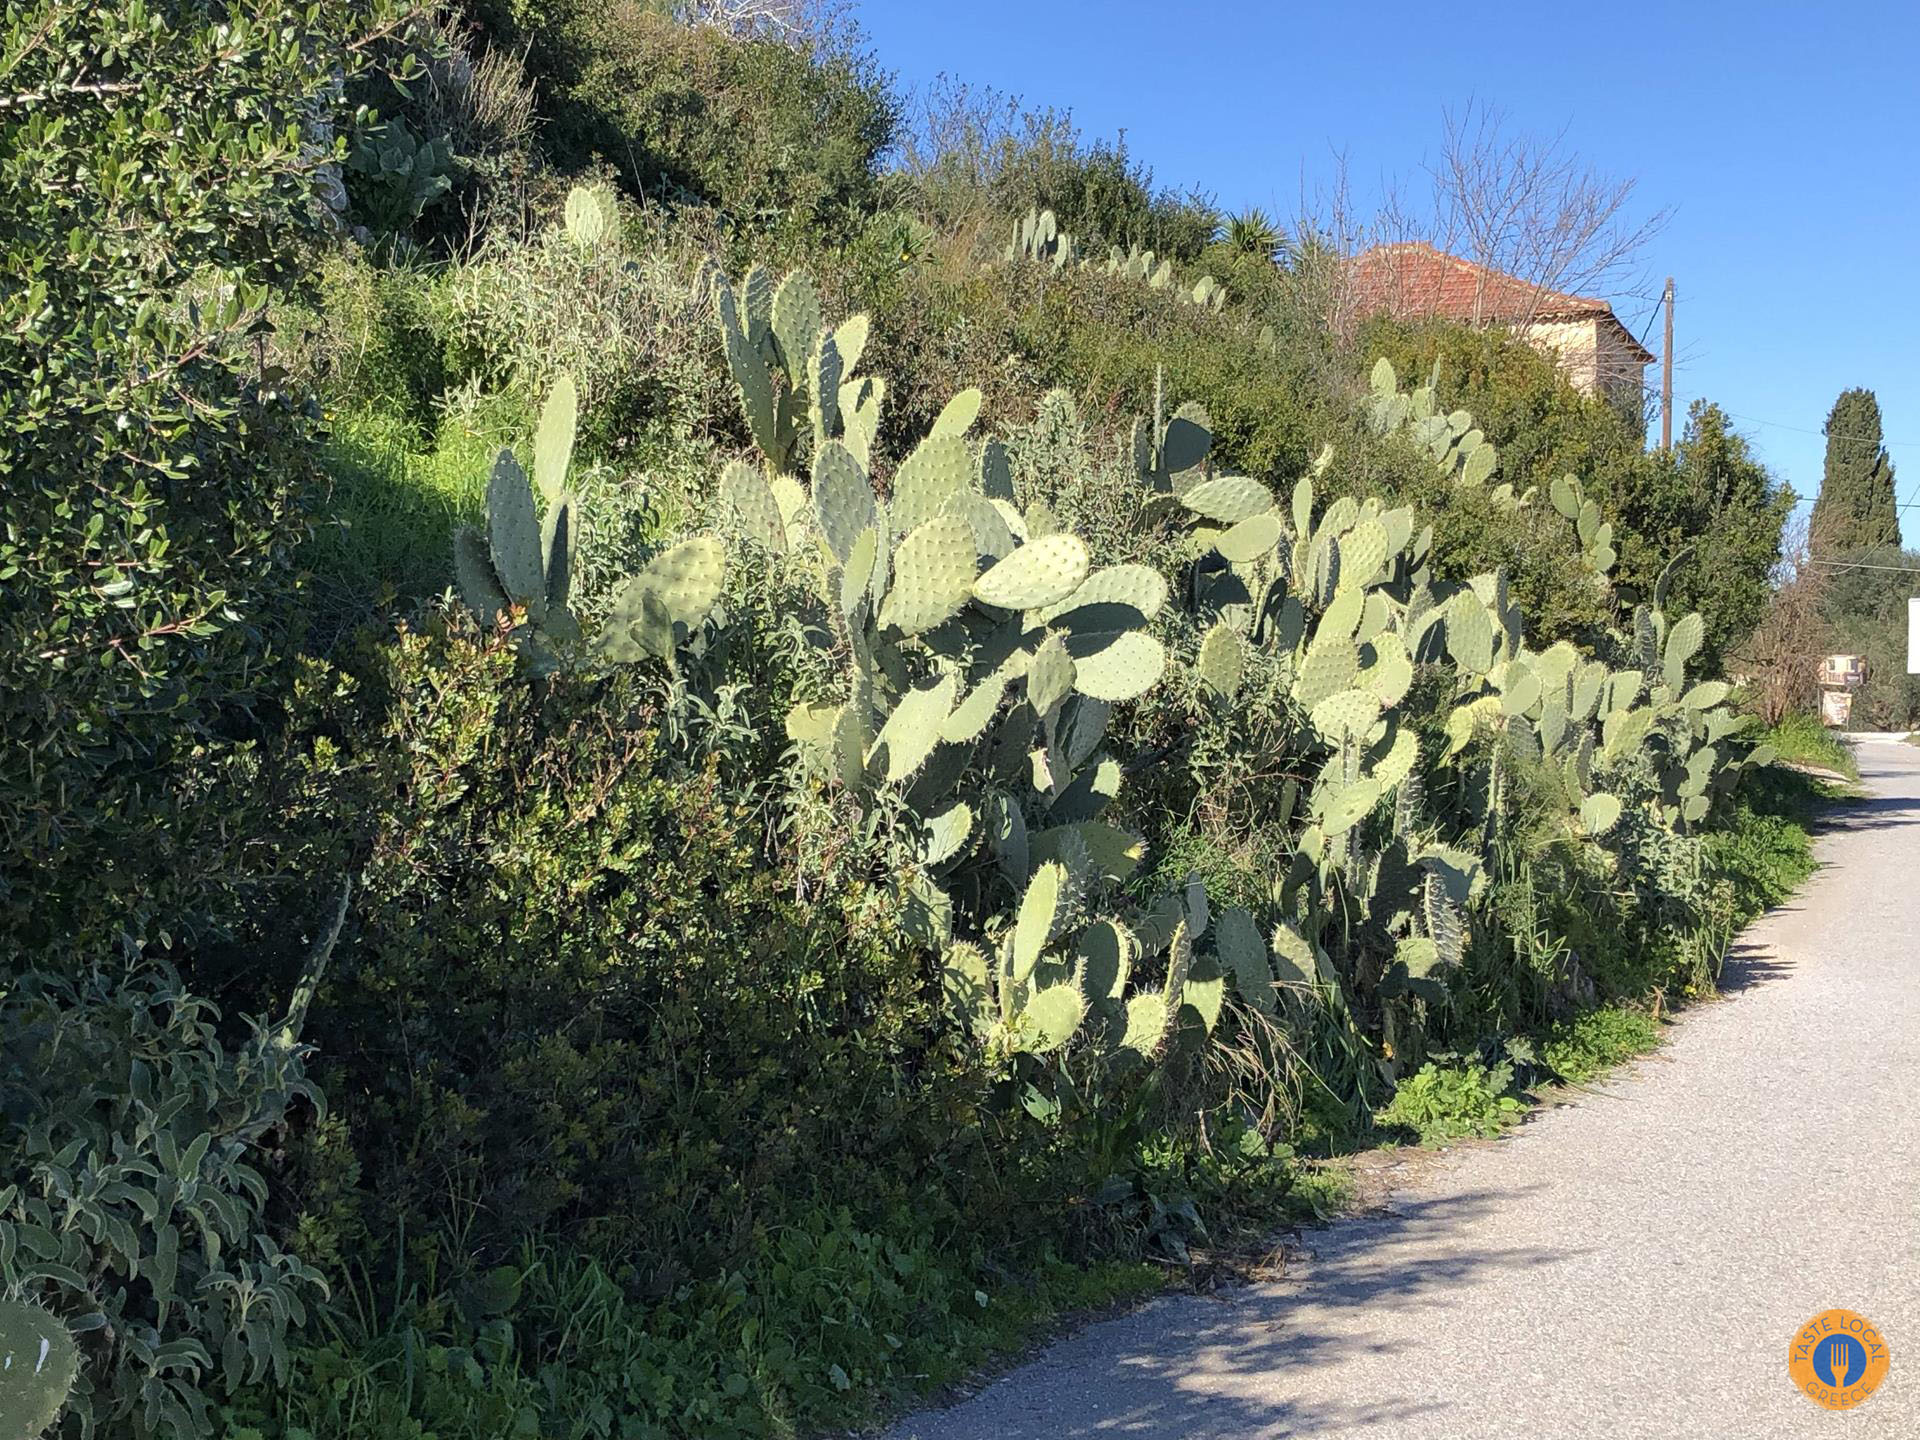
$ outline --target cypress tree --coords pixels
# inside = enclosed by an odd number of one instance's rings
[[[1812,518],[1814,543],[1823,555],[1843,555],[1899,544],[1900,536],[1893,467],[1883,443],[1880,409],[1873,391],[1857,387],[1840,393],[1824,426],[1827,439],[1823,480]]]

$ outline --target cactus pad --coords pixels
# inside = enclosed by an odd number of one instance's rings
[[[771,307],[771,327],[780,349],[782,362],[796,383],[801,383],[801,374],[808,357],[813,351],[822,327],[821,310],[817,288],[809,275],[802,271],[795,271],[786,276],[774,294]]]
[[[1244,642],[1237,631],[1223,622],[1218,622],[1210,628],[1201,644],[1195,668],[1200,679],[1221,699],[1231,699],[1239,688],[1245,659]]]
[[[1358,651],[1351,641],[1337,635],[1318,636],[1303,658],[1295,675],[1293,690],[1294,698],[1299,705],[1310,711],[1327,697],[1351,686],[1358,671]]]
[[[1023,610],[1049,606],[1072,595],[1088,577],[1090,565],[1086,546],[1074,535],[1055,532],[1027,543],[986,571],[974,584],[973,593],[980,602],[1004,609]]]
[[[949,674],[936,681],[906,692],[888,717],[866,758],[868,766],[874,766],[884,751],[885,761],[884,779],[890,784],[906,779],[923,764],[939,742],[943,726],[953,709],[959,685],[958,675]]]
[[[813,464],[813,502],[820,533],[835,561],[844,564],[861,532],[878,524],[878,509],[867,473],[851,453],[838,442],[830,441],[820,447]]]
[[[1028,884],[1017,913],[1011,944],[1012,978],[1020,983],[1029,978],[1066,913],[1068,898],[1068,879],[1066,871],[1059,863],[1050,861],[1039,865]]]
[[[543,497],[549,504],[556,503],[565,488],[566,473],[574,444],[577,415],[577,392],[572,378],[563,372],[554,383],[543,406],[535,438],[535,480]]]
[[[1135,626],[1157,616],[1166,601],[1168,585],[1158,572],[1138,563],[1107,566],[1091,573],[1075,591],[1063,600],[1030,612],[1026,618],[1029,626],[1059,622],[1066,629],[1112,629],[1117,616],[1125,627]],[[1131,616],[1119,616],[1120,609],[1137,613]]]
[[[1392,789],[1403,784],[1411,774],[1418,759],[1418,741],[1412,729],[1397,725],[1386,751],[1372,767],[1372,775],[1383,791]]]
[[[1322,827],[1329,836],[1340,836],[1371,812],[1380,799],[1381,788],[1375,779],[1362,779],[1335,791],[1328,798],[1322,818]]]
[[[1267,949],[1250,914],[1240,907],[1228,907],[1220,916],[1215,943],[1221,963],[1233,977],[1237,991],[1245,1001],[1270,1017],[1277,1009],[1272,970],[1267,959]]]
[[[1387,632],[1376,636],[1371,643],[1373,662],[1360,671],[1357,678],[1359,684],[1374,694],[1383,707],[1394,707],[1405,697],[1413,678],[1413,666],[1405,645],[1397,634]]]
[[[1341,539],[1339,584],[1342,588],[1365,587],[1377,579],[1389,560],[1389,538],[1385,528],[1378,519],[1365,518],[1358,521]]]
[[[502,449],[496,457],[487,486],[488,546],[493,571],[509,599],[526,606],[530,617],[538,621],[544,610],[546,586],[540,541],[540,526],[536,516],[530,482],[510,450]]]
[[[1062,703],[1073,690],[1076,679],[1076,665],[1060,635],[1049,635],[1034,652],[1027,670],[1027,698],[1036,713],[1044,717]]]
[[[77,1379],[80,1360],[78,1349],[65,1325],[55,1316],[35,1304],[0,1299],[0,1433],[31,1440],[47,1431],[58,1417]]]
[[[967,521],[952,513],[935,516],[906,535],[892,558],[893,578],[880,614],[881,623],[909,634],[918,634],[956,614],[969,599],[977,565],[974,531]]]
[[[1596,793],[1585,798],[1581,803],[1579,812],[1582,830],[1589,836],[1599,836],[1613,828],[1620,818],[1622,805],[1618,796],[1606,793]]]
[[[1136,698],[1158,682],[1165,670],[1165,650],[1159,641],[1141,631],[1133,630],[1093,636],[1084,645],[1078,637],[1069,637],[1068,647],[1074,656],[1074,688],[1079,694],[1112,703]]]
[[[1278,512],[1268,509],[1239,522],[1214,539],[1214,547],[1222,557],[1235,564],[1247,564],[1273,551],[1284,534]]]
[[[970,387],[955,394],[948,402],[934,422],[930,432],[932,436],[952,435],[963,436],[976,421],[982,407],[983,395],[979,389]]]
[[[891,509],[895,531],[906,531],[926,522],[946,508],[951,497],[972,487],[977,470],[962,435],[935,431],[923,440],[901,464],[893,477]]]
[[[777,554],[787,550],[787,537],[785,523],[772,488],[762,473],[735,459],[725,467],[721,480],[721,494],[746,539]]]
[[[1281,982],[1304,985],[1309,983],[1316,967],[1313,946],[1291,921],[1283,920],[1276,925],[1270,939],[1269,951],[1277,977]]]
[[[1471,591],[1462,591],[1448,603],[1446,617],[1446,636],[1448,651],[1461,671],[1469,676],[1482,676],[1492,669],[1494,657],[1494,632],[1486,608]]]
[[[1273,508],[1273,496],[1263,484],[1248,477],[1224,476],[1205,481],[1186,490],[1180,497],[1180,502],[1195,513],[1224,525],[1233,525]]]
[[[1070,1041],[1085,1018],[1086,1006],[1080,991],[1073,984],[1057,984],[1036,991],[1020,1012],[1020,1026],[1030,1054],[1045,1054],[1060,1049]]]
[[[1361,688],[1351,688],[1335,692],[1312,707],[1310,717],[1315,730],[1332,745],[1342,745],[1365,734],[1380,717],[1381,702],[1371,691]]]

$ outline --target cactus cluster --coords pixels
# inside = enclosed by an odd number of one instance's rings
[[[504,615],[513,617],[513,634],[531,673],[546,674],[587,655],[612,664],[652,657],[673,663],[676,650],[713,610],[724,584],[725,548],[715,537],[693,537],[666,550],[618,589],[594,644],[587,646],[572,606],[571,575],[580,522],[578,497],[567,481],[577,425],[577,393],[571,378],[562,374],[548,393],[536,432],[531,480],[509,448],[497,453],[488,481],[486,531],[463,527],[453,534],[456,579],[461,595],[482,626],[493,628]]]
[[[577,420],[577,397],[572,378],[562,375],[549,391],[536,433],[532,480],[509,448],[500,449],[494,461],[486,490],[487,524],[484,532],[463,526],[453,536],[456,579],[462,596],[483,627],[491,627],[513,607],[521,615],[514,632],[531,666],[540,673],[557,667],[563,648],[579,643],[581,631],[570,604],[571,567],[578,539],[578,502],[567,482]],[[535,483],[545,507],[544,518],[537,512]]]
[[[827,439],[839,439],[847,451],[866,465],[877,434],[886,385],[879,378],[855,376],[870,331],[866,316],[856,316],[831,329],[823,323],[817,288],[809,275],[796,270],[776,285],[764,266],[748,269],[738,288],[711,266],[700,281],[709,287],[727,369],[736,387],[748,428],[769,475],[805,475],[808,454],[817,452]]]
[[[1004,446],[974,434],[982,396],[970,389],[954,397],[882,489],[863,455],[838,437],[817,435],[806,480],[734,461],[720,483],[740,541],[752,549],[790,557],[809,572],[821,622],[813,631],[838,660],[836,688],[793,708],[785,724],[809,778],[869,813],[908,813],[918,830],[912,862],[898,879],[904,916],[917,940],[942,954],[948,991],[971,1031],[1001,1057],[1075,1052],[1138,1061],[1160,1054],[1188,1002],[1206,1027],[1217,1017],[1223,985],[1195,944],[1206,931],[1204,892],[1139,908],[1120,892],[1144,856],[1138,837],[1104,817],[1120,788],[1120,766],[1104,744],[1112,706],[1141,696],[1161,679],[1167,654],[1151,629],[1169,597],[1163,577],[1141,564],[1094,566],[1085,544],[1041,506],[1018,507]]]
[[[1402,392],[1393,365],[1382,357],[1371,370],[1368,418],[1376,434],[1402,433],[1413,445],[1428,452],[1441,471],[1463,487],[1486,488],[1498,469],[1498,454],[1466,410],[1440,411],[1437,399],[1437,373],[1419,386]],[[1511,484],[1503,483],[1487,491],[1497,508],[1515,510],[1532,503],[1533,489],[1517,495]]]
[[[1509,769],[1516,763],[1550,766],[1565,799],[1568,835],[1595,842],[1621,820],[1623,800],[1608,778],[1650,761],[1664,789],[1660,822],[1676,828],[1698,821],[1732,775],[1720,743],[1739,729],[1723,682],[1686,683],[1686,670],[1702,646],[1698,614],[1668,626],[1655,603],[1635,616],[1635,668],[1615,669],[1563,642],[1536,653],[1526,644],[1522,617],[1500,572],[1449,585],[1433,574],[1431,528],[1416,533],[1412,511],[1344,496],[1317,508],[1315,487],[1332,460],[1325,450],[1284,501],[1257,479],[1212,471],[1204,415],[1188,410],[1177,481],[1155,457],[1159,422],[1136,424],[1136,468],[1151,496],[1171,495],[1196,551],[1197,650],[1191,664],[1203,692],[1232,702],[1257,651],[1272,657],[1316,771],[1283,799],[1283,813],[1300,815],[1293,866],[1273,884],[1272,930],[1261,940],[1252,916],[1231,912],[1219,921],[1221,966],[1248,1004],[1271,1009],[1277,984],[1316,985],[1339,1002],[1344,980],[1325,943],[1337,915],[1369,915],[1393,946],[1372,980],[1377,994],[1437,998],[1461,954],[1486,877],[1481,856],[1498,836]],[[1408,428],[1456,484],[1486,486],[1498,461],[1467,413],[1438,414],[1430,386],[1402,395],[1389,368],[1376,370],[1371,409],[1376,428]],[[1478,833],[1444,839],[1425,809],[1425,777],[1449,769],[1478,795]],[[1403,717],[1402,703],[1421,672],[1451,677],[1441,745],[1429,754]],[[1554,499],[1578,498],[1573,517],[1597,571],[1611,565],[1611,529],[1573,489]]]
[[[1134,246],[1125,251],[1114,245],[1101,268],[1104,273],[1136,280],[1153,289],[1170,290],[1183,302],[1218,312],[1224,309],[1228,295],[1224,286],[1211,275],[1204,275],[1190,286],[1176,281],[1172,260],[1156,257],[1155,252]],[[1001,257],[1008,264],[1024,261],[1045,264],[1056,270],[1091,266],[1075,237],[1061,229],[1051,209],[1031,210],[1013,225],[1011,238]]]
[[[1586,497],[1577,477],[1564,474],[1549,487],[1549,499],[1556,512],[1573,524],[1584,562],[1604,581],[1618,558],[1613,545],[1613,526],[1602,519],[1598,503]]]
[[[54,1423],[70,1395],[79,1372],[79,1350],[64,1323],[40,1306],[22,1301],[0,1300],[0,1434],[31,1440],[46,1433]]]
[[[1012,237],[1002,257],[1008,264],[1021,260],[1050,265],[1055,271],[1080,264],[1079,248],[1073,236],[1060,229],[1053,211],[1030,209],[1024,217],[1014,223]]]

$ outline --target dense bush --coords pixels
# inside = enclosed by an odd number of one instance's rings
[[[0,787],[0,945],[10,957],[104,954],[122,931],[138,936],[207,924],[226,870],[217,840],[180,797],[180,772],[216,766],[223,739],[246,729],[262,682],[293,623],[291,550],[305,528],[314,419],[261,362],[255,341],[269,281],[286,276],[317,216],[312,187],[337,154],[338,75],[357,66],[360,40],[403,24],[403,10],[382,0],[332,0],[231,12],[223,5],[180,4],[147,11],[32,3],[7,12],[8,105],[0,115],[0,231],[6,238],[0,319],[0,566],[10,598],[0,617],[0,727],[27,762],[6,766]]]
[[[984,227],[1000,240],[1006,218],[1035,209],[1051,210],[1063,226],[1102,254],[1110,246],[1143,248],[1184,261],[1194,260],[1213,239],[1223,217],[1207,196],[1156,187],[1151,171],[1129,153],[1125,137],[1086,141],[1068,114],[1052,110],[1024,110],[1016,99],[942,77],[921,100],[903,136],[902,166],[914,204],[943,230],[968,235]]]
[[[847,47],[799,48],[768,38],[736,40],[717,28],[684,25],[646,3],[610,6],[590,0],[554,0],[544,4],[489,0],[474,10],[494,47],[520,55],[549,111],[538,141],[555,162],[571,171],[597,157],[612,165],[635,196],[711,207],[746,232],[835,237],[845,234],[881,195],[877,161],[892,139],[896,107],[870,59]]]

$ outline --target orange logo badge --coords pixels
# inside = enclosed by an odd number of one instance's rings
[[[1864,1403],[1882,1383],[1888,1371],[1890,1359],[1886,1343],[1873,1323],[1855,1312],[1833,1308],[1813,1317],[1795,1334],[1789,1348],[1789,1373],[1796,1387],[1817,1404],[1831,1410],[1850,1410]]]

